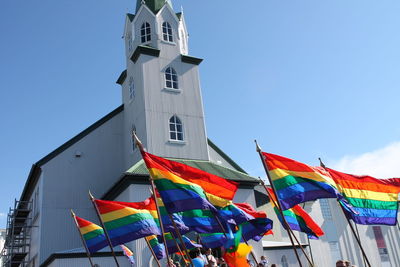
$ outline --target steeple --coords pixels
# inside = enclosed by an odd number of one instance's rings
[[[143,2],[155,15],[162,7],[163,7],[165,3],[168,3],[172,8],[172,4],[171,0],[137,0],[136,10],[136,14],[140,8]]]

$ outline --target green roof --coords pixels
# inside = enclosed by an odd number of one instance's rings
[[[245,173],[234,170],[214,163],[209,161],[199,160],[195,160],[171,159],[171,160],[185,164],[190,166],[210,173],[230,180],[238,182],[247,182],[258,183],[258,179],[250,176]],[[126,174],[141,175],[149,175],[148,171],[145,165],[143,160],[141,160],[126,171]]]

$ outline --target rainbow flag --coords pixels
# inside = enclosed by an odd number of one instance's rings
[[[397,221],[398,203],[398,196],[400,192],[400,178],[382,179],[378,179],[368,176],[359,176],[343,173],[332,169],[326,168],[329,173],[338,186],[339,192],[341,192],[345,198],[353,207],[358,214],[351,213],[344,209],[345,214],[356,223],[367,225],[373,224],[392,225],[396,225]]]
[[[293,230],[306,233],[310,239],[319,239],[320,236],[324,235],[324,232],[305,210],[298,205],[295,205],[293,208],[283,211],[283,214],[290,228]],[[274,201],[276,204],[276,198],[274,193],[272,189],[268,188],[268,192],[272,199],[271,203],[277,216],[281,223],[283,228],[287,229],[284,223],[281,215],[278,209],[274,204]]]
[[[160,231],[152,214],[147,209],[137,209],[118,204],[112,201],[98,200],[94,200],[94,201],[98,209],[106,230],[111,240],[113,246],[120,245],[143,237],[155,234],[159,236]]]
[[[149,243],[152,249],[158,260],[162,259],[166,257],[165,253],[165,249],[163,244],[159,242],[157,237],[156,235],[153,235],[145,237]]]
[[[104,229],[99,226],[91,222],[81,218],[77,216],[74,216],[76,220],[79,227],[79,230],[85,242],[88,249],[91,254],[103,248],[108,246],[108,243],[105,235],[103,230]]]
[[[275,187],[282,209],[285,210],[289,209],[298,204],[322,198],[337,198],[346,208],[351,209],[351,206],[348,205],[338,190],[335,182],[326,170],[320,167],[314,167],[280,156],[262,152],[265,162],[268,167],[269,174]]]
[[[214,205],[220,207],[224,207],[230,203],[234,196],[239,184],[181,163],[172,161],[141,151],[142,155],[150,174],[153,179],[168,212],[172,213],[195,209],[204,209],[215,210]]]
[[[135,262],[134,258],[133,253],[129,248],[124,245],[120,245],[121,248],[124,254],[128,259],[131,264],[131,266],[135,266]]]

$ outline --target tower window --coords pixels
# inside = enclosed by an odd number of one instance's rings
[[[183,141],[183,128],[181,120],[175,115],[171,117],[169,121],[169,126],[170,140],[179,141]]]
[[[162,25],[163,39],[164,41],[173,42],[172,28],[170,24],[168,22],[164,22]]]
[[[134,97],[135,96],[134,83],[133,77],[130,77],[129,82],[129,98],[131,101]]]
[[[151,28],[149,23],[147,22],[146,22],[142,24],[141,29],[141,42],[144,43],[151,41]]]
[[[165,72],[165,74],[166,88],[179,89],[178,84],[178,77],[176,72],[172,67],[168,67]]]
[[[130,52],[131,52],[133,48],[133,43],[132,36],[129,32],[129,34],[127,34],[128,50]]]

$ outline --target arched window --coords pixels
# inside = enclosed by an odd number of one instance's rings
[[[129,98],[131,101],[134,97],[135,96],[134,83],[133,77],[130,77],[129,82]]]
[[[169,121],[169,126],[170,140],[181,141],[183,141],[184,137],[183,136],[183,126],[181,120],[175,115],[171,117]]]
[[[162,25],[163,39],[164,41],[173,42],[172,28],[170,24],[168,22],[164,22]]]
[[[168,67],[165,72],[165,74],[166,88],[179,89],[178,82],[178,77],[176,72],[172,67]]]
[[[146,22],[142,24],[141,29],[141,42],[144,43],[151,41],[151,28],[149,23],[147,22]]]

